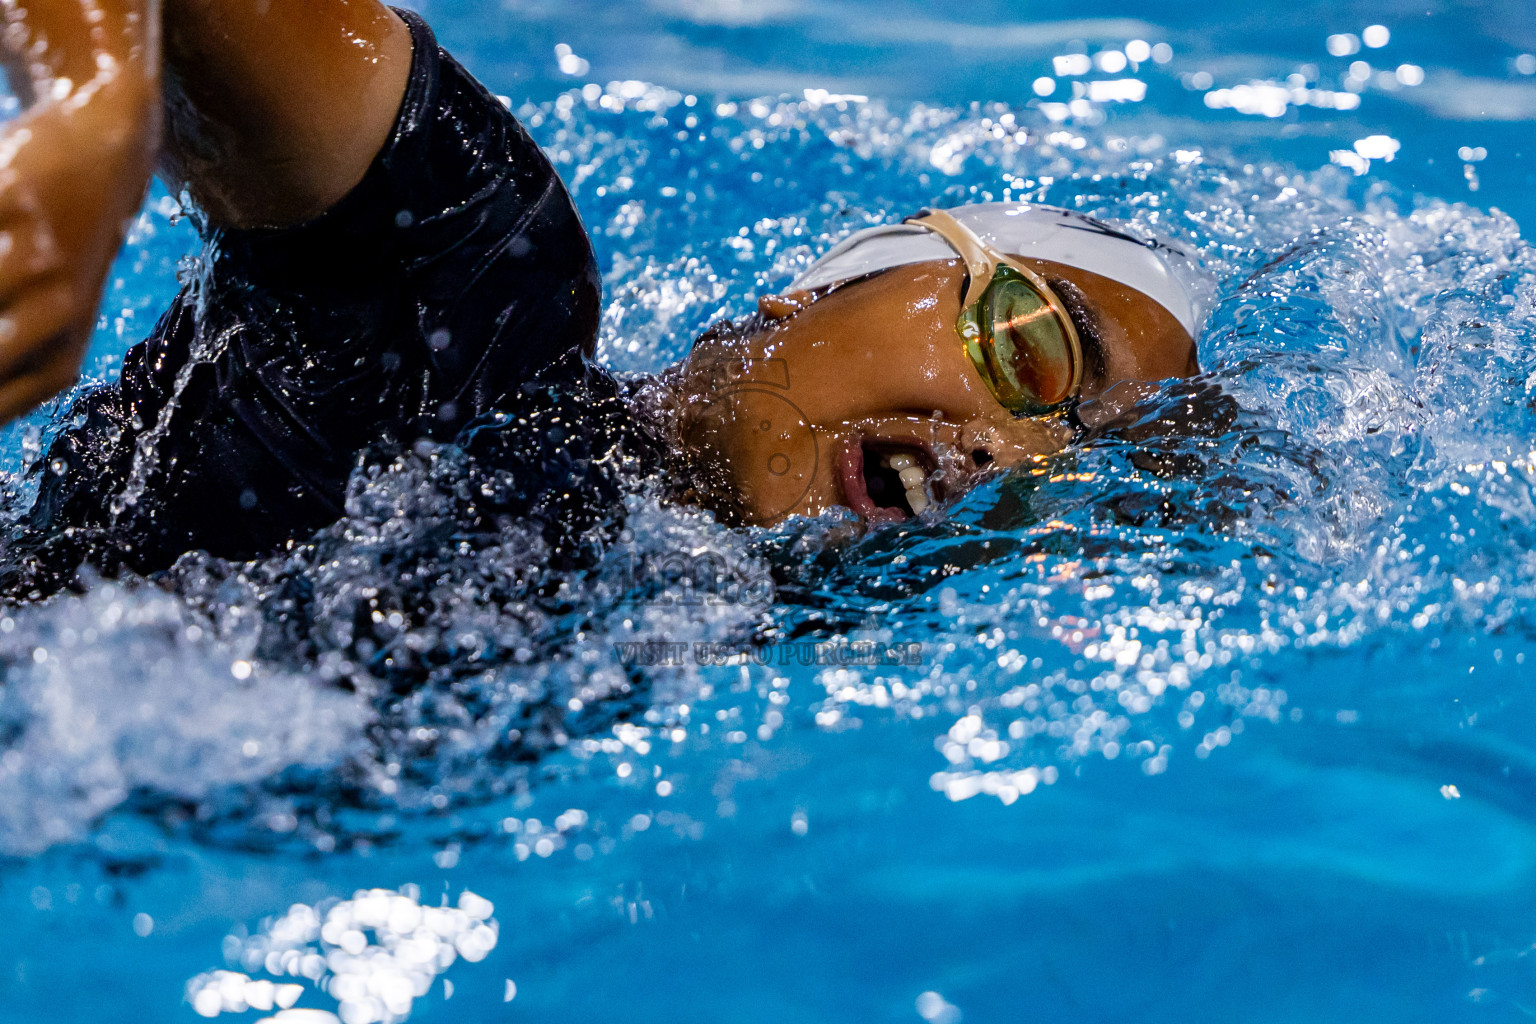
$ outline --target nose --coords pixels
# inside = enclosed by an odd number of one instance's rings
[[[1048,419],[1035,417],[1018,418],[1005,414],[998,416],[989,416],[972,419],[963,426],[960,433],[960,447],[976,468],[996,467],[1006,469],[1034,461],[1041,456],[1057,452],[1071,440],[1073,433],[1071,426],[1057,418]]]

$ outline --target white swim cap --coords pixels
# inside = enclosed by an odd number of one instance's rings
[[[1047,260],[1095,273],[1137,290],[1165,308],[1193,338],[1196,334],[1210,290],[1197,262],[1187,253],[1164,242],[1142,240],[1094,218],[1055,207],[1022,203],[971,204],[946,211],[995,249],[1015,256]],[[942,237],[922,227],[906,223],[879,226],[857,232],[823,255],[792,283],[791,290],[817,290],[894,267],[929,261],[955,259],[957,254]]]

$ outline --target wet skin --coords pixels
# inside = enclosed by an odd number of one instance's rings
[[[357,184],[388,135],[406,85],[412,48],[406,27],[378,0],[38,0],[8,7],[11,26],[0,49],[0,63],[27,109],[0,132],[0,424],[73,383],[94,322],[102,282],[154,166],[173,192],[189,191],[212,227],[288,226],[321,214]],[[964,275],[957,260],[898,268],[820,296],[769,296],[760,303],[765,323],[749,338],[701,343],[680,372],[683,437],[721,476],[719,491],[700,499],[743,521],[761,524],[846,504],[874,524],[906,517],[892,471],[882,492],[871,466],[892,455],[910,457],[926,472],[928,494],[941,501],[988,472],[1060,450],[1073,431],[1061,418],[1016,419],[999,407],[967,359],[954,329]],[[1158,380],[1195,372],[1193,344],[1173,318],[1146,297],[1093,274],[1038,261],[1036,268],[1082,310],[1091,336],[1081,419],[1105,418],[1137,392],[1121,382]]]
[[[0,129],[0,424],[21,414],[74,383],[95,322],[102,284],[155,168],[173,194],[187,190],[213,227],[289,226],[316,217],[355,187],[388,135],[403,96],[411,60],[410,33],[396,15],[374,0],[4,0],[7,30],[0,39],[0,67],[26,110]]]
[[[849,507],[873,526],[902,520],[912,513],[890,473],[880,473],[882,455],[908,455],[926,473],[930,498],[941,502],[972,485],[982,476],[1059,452],[1076,433],[1065,416],[1015,417],[997,402],[965,353],[955,327],[966,277],[962,262],[953,260],[901,266],[823,293],[764,297],[759,304],[762,327],[749,335],[702,338],[683,366],[681,425],[684,441],[721,476],[706,502],[737,521],[766,526],[791,515],[816,515],[835,506]],[[1088,425],[1106,421],[1149,389],[1140,384],[1197,373],[1193,340],[1171,314],[1145,295],[1102,276],[1048,261],[1024,260],[1073,305],[1086,360],[1079,418]]]

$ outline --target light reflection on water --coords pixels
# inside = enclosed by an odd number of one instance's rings
[[[1148,25],[1075,51],[1052,43],[1024,79],[1039,105],[906,104],[854,82],[776,98],[705,97],[633,81],[591,85],[518,110],[561,167],[608,264],[601,358],[624,372],[658,367],[718,315],[738,314],[848,231],[928,204],[1013,198],[1079,207],[1194,246],[1220,283],[1200,348],[1205,377],[1147,401],[1143,424],[963,497],[950,515],[839,547],[836,518],[747,535],[637,496],[626,534],[592,573],[552,579],[527,536],[467,555],[436,549],[426,590],[401,585],[397,559],[430,544],[453,452],[414,455],[360,487],[349,519],[318,544],[247,568],[190,559],[168,583],[112,585],[1,618],[0,844],[7,853],[17,1020],[92,967],[157,1017],[176,1015],[186,979],[218,967],[225,933],[365,887],[415,885],[424,905],[467,885],[496,901],[500,943],[416,1000],[417,1020],[498,1013],[514,982],[518,1011],[653,1019],[828,1019],[1122,1015],[1186,1019],[1207,999],[1244,993],[1266,1017],[1318,999],[1334,1014],[1434,1020],[1513,1015],[1533,981],[1520,956],[1536,937],[1526,670],[1532,635],[1536,259],[1511,217],[1382,183],[1420,139],[1347,126],[1310,165],[1232,157],[1189,123],[1156,123],[1186,90],[1204,117],[1310,117],[1397,102],[1458,72],[1403,52],[1428,70],[1419,86],[1350,67],[1411,37],[1373,47],[1318,37],[1313,71],[1216,75],[1158,50]],[[103,374],[163,302],[187,233],[157,201],[135,229],[91,366]],[[346,690],[359,607],[398,650],[449,652],[426,686]],[[713,601],[635,567],[706,554],[756,586]],[[1140,118],[1075,81],[1137,75],[1149,84]],[[880,651],[917,642],[921,663],[837,664],[836,637]],[[696,23],[751,23],[745,6],[673,5]],[[425,591],[440,614],[423,625],[399,602]],[[700,650],[753,652],[727,665],[700,665]],[[106,997],[82,995],[76,1018],[103,1017]],[[602,54],[572,40],[569,52],[602,73]],[[646,641],[670,664],[634,664]]]

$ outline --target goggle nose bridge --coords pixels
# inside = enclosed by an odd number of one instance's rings
[[[976,349],[979,338],[967,337],[963,326],[971,310],[976,309],[993,283],[999,264],[1006,266],[1021,276],[1038,294],[1052,313],[1071,349],[1072,377],[1069,390],[1072,396],[1080,390],[1084,366],[1081,343],[1074,325],[1059,297],[1042,277],[1016,259],[989,246],[969,228],[947,212],[929,209],[903,222],[931,231],[942,238],[967,266],[968,281],[961,305],[961,323],[956,325],[966,342],[967,351],[987,385],[1004,405],[1008,405]],[[1011,409],[1017,414],[1042,411]],[[1048,404],[1046,408],[1060,407],[1061,402]]]

